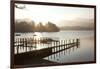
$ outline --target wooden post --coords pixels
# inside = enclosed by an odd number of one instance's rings
[[[47,43],[47,48],[49,48],[49,43]]]
[[[52,45],[52,41],[51,43],[51,44],[52,54],[53,52]],[[52,55],[50,56],[51,58],[52,60]]]
[[[40,42],[42,45],[43,47],[44,45],[43,40],[45,39],[42,38],[41,37]]]
[[[60,43],[59,48],[59,52],[61,49],[61,39],[60,41],[59,45]]]
[[[63,40],[61,40],[61,51],[63,48],[62,44],[63,46]],[[62,50],[60,53],[62,54]]]
[[[73,40],[73,44],[74,46],[75,44],[74,38]],[[73,52],[74,50],[74,48],[75,46],[73,48]]]
[[[55,60],[55,56],[56,56],[54,53],[54,58]]]
[[[27,47],[27,51],[30,51],[29,47],[30,49],[30,38],[28,38],[27,42],[28,40]]]
[[[19,52],[19,39],[18,37],[18,41],[17,50],[17,55]]]
[[[71,40],[69,40],[69,43],[68,48],[70,46],[71,42]],[[69,49],[69,55],[70,53],[70,47]]]
[[[58,43],[58,49],[59,47],[58,51],[60,51],[60,39]],[[60,52],[58,54],[60,57]]]
[[[20,50],[23,45],[22,38],[20,38],[20,42],[21,44],[20,45]]]
[[[36,38],[34,43],[35,45],[35,51],[36,49],[36,42],[37,44]]]
[[[24,38],[22,38],[22,42],[23,44],[22,48],[24,51],[24,45],[25,47],[24,42]]]
[[[26,49],[26,38],[24,38],[24,53]]]
[[[16,40],[16,53],[17,53],[18,41],[18,37]]]
[[[64,43],[63,49],[65,49],[65,40],[63,40],[63,45]]]
[[[56,53],[58,50],[58,42],[56,40]]]
[[[69,43],[68,48],[70,46],[71,40],[69,40]]]
[[[58,49],[58,41],[56,41],[56,52],[59,50]],[[56,54],[56,58],[57,56],[57,52]]]
[[[33,39],[31,37],[31,50],[32,52],[33,43]]]
[[[29,38],[27,38],[27,51],[29,51],[29,45],[30,43]]]
[[[65,40],[66,45],[65,46],[65,54],[67,51],[67,40]]]
[[[66,47],[66,41],[64,39],[64,50]]]
[[[35,39],[37,40],[37,44],[39,44],[39,38]]]
[[[29,38],[30,43],[29,44],[29,51],[31,51],[31,46],[32,46],[31,42],[31,38]]]
[[[62,44],[61,48],[62,46],[62,50],[64,46],[63,41],[62,39],[62,43],[61,46]]]
[[[32,49],[33,51],[34,42],[34,38],[32,38]]]
[[[65,48],[65,54],[67,51],[67,40],[65,40],[65,45],[66,43]]]
[[[44,47],[44,42],[42,42],[46,39],[44,38],[42,38],[41,41]]]
[[[63,49],[63,45],[62,47],[63,41],[61,39],[61,50]]]
[[[79,39],[76,39],[76,43],[77,49],[79,47],[78,42],[79,44]]]
[[[41,42],[41,36],[38,40],[38,44],[41,46],[43,46],[43,44]]]
[[[65,43],[64,48],[64,54],[65,56],[66,44],[66,40],[64,40],[64,45]]]
[[[54,53],[56,52],[56,48],[55,41],[54,42]],[[54,55],[54,60],[55,58],[55,54]]]
[[[55,51],[55,40],[54,42],[54,53]]]
[[[27,39],[25,37],[25,48],[26,50],[25,51],[27,52]]]
[[[57,47],[56,42],[55,40],[55,53],[57,51]]]
[[[18,53],[20,53],[20,49],[19,49],[21,44],[20,39],[19,37],[19,42],[18,49]]]
[[[65,49],[65,44],[63,39],[63,49]]]
[[[58,52],[60,49],[60,39],[58,43],[59,48]]]

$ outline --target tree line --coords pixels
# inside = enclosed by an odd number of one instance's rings
[[[61,30],[53,23],[52,22],[48,22],[44,25],[43,26],[42,22],[38,23],[38,24],[33,21],[27,22],[29,21],[22,20],[18,21],[20,20],[16,20],[15,23],[15,32],[57,32]]]

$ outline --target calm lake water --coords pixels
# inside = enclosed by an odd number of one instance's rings
[[[44,58],[43,59],[59,63],[65,63],[74,62],[78,62],[93,61],[94,59],[94,31],[62,31],[58,32],[54,32],[46,33],[48,32],[41,33],[35,32],[37,33],[26,33],[28,34],[24,33],[18,33],[16,34],[21,34],[21,36],[15,36],[15,40],[17,38],[26,38],[35,37],[33,36],[34,34],[38,36],[35,36],[36,38],[41,37],[47,37],[57,40],[66,40],[79,38],[80,40],[80,46],[81,47],[77,48],[72,49],[74,48],[67,50],[66,50],[56,54],[54,54]]]

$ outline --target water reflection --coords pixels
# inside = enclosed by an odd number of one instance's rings
[[[44,59],[54,62],[60,63],[64,63],[61,61],[61,57],[66,56],[66,54],[70,54],[79,48],[80,47],[75,47],[77,46],[73,47],[68,49],[66,49],[57,53],[51,55],[45,58]],[[64,49],[64,47],[61,48]],[[54,53],[54,48],[53,51]],[[65,48],[67,48],[66,46]]]
[[[62,63],[76,62],[80,61],[79,62],[89,61],[93,61],[94,59],[94,32],[92,31],[67,31],[65,32],[57,32],[60,34],[52,33],[42,33],[42,36],[46,35],[44,36],[48,37],[52,37],[53,39],[57,40],[61,40],[62,38],[62,40],[67,39],[66,41],[57,42],[57,44],[52,42],[48,42],[47,44],[43,43],[39,44],[41,42],[37,41],[40,42],[35,45],[38,47],[36,47],[33,45],[34,48],[30,48],[30,49],[28,47],[27,51],[34,50],[39,50],[43,48],[49,47],[50,49],[50,47],[56,45],[54,44],[59,45],[62,43],[70,43],[76,41],[74,40],[71,38],[75,38],[79,37],[80,39],[80,46],[73,47],[69,49],[58,52],[60,53],[53,54],[47,57],[46,57],[42,59],[48,60],[53,62]],[[31,34],[21,35],[21,38],[27,38],[32,37],[33,39],[33,33],[29,33]],[[56,47],[55,49],[52,49],[52,52],[55,52],[59,50],[64,49],[64,47]],[[23,47],[21,47],[19,48],[21,52],[25,51],[25,48]],[[79,34],[77,35],[70,36],[70,34],[74,33],[72,32]],[[71,45],[67,45],[66,47],[65,45],[65,48],[69,47]],[[60,38],[54,38],[53,38],[54,36],[55,37],[55,35],[58,37]],[[20,37],[18,36],[16,37],[14,38],[16,38]],[[70,39],[71,39],[73,40],[69,40]],[[34,37],[36,37],[35,35]]]

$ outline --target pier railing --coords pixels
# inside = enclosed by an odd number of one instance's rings
[[[55,53],[62,51],[66,49],[68,49],[73,47],[77,47],[78,49],[80,40],[78,39],[63,40],[55,40],[48,38],[42,38],[38,39],[30,38],[16,38],[14,44],[14,53],[16,54],[28,52],[33,51],[44,49],[52,49],[52,54]]]

